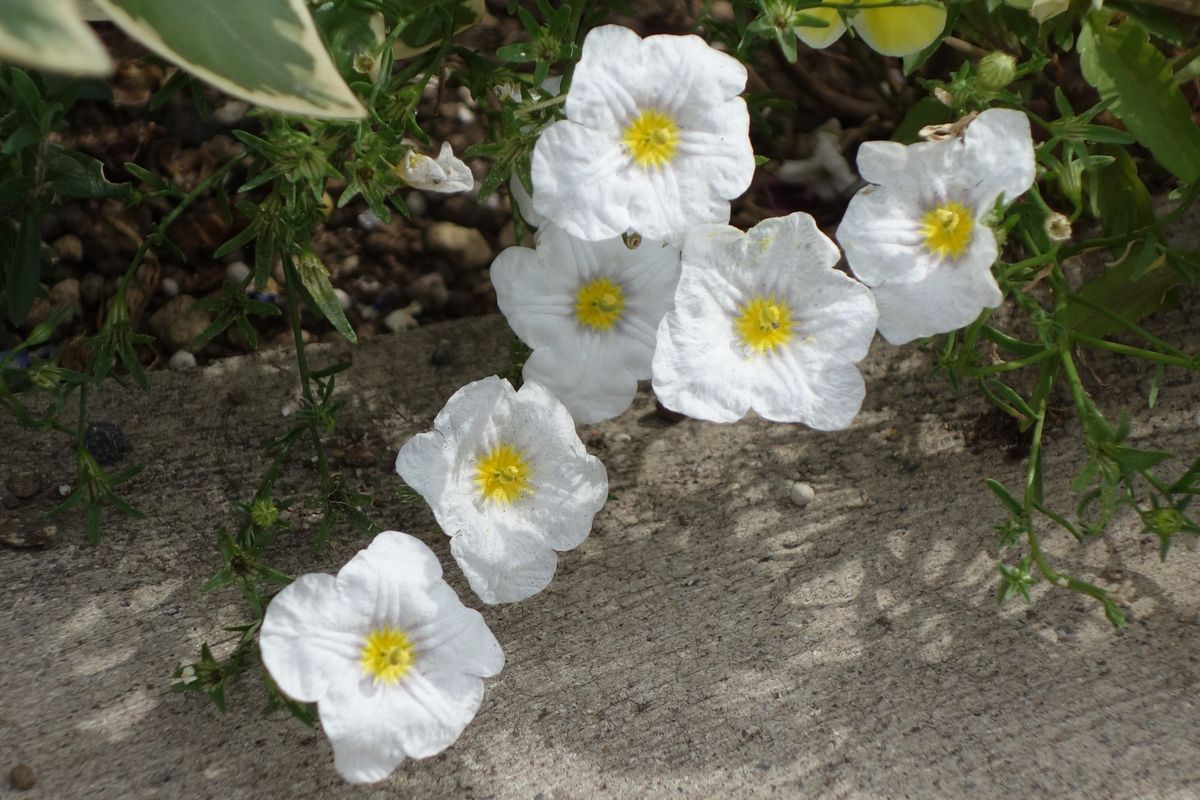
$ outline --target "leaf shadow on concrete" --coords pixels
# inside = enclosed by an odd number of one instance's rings
[[[213,539],[217,523],[232,524],[231,501],[247,497],[266,464],[259,443],[284,429],[279,398],[296,395],[285,353],[224,363],[197,375],[158,375],[151,395],[116,391],[98,399],[95,411],[126,428],[148,468],[133,487],[146,521],[118,521],[99,548],[83,546],[76,520],[59,521],[61,545],[45,551],[0,551],[0,572],[15,608],[0,624],[10,654],[0,680],[0,741],[3,751],[34,766],[44,796],[135,797],[526,797],[661,796],[996,797],[1017,791],[1087,797],[1191,797],[1200,787],[1196,710],[1190,692],[1200,672],[1193,552],[1181,547],[1164,566],[1130,519],[1109,536],[1081,547],[1052,540],[1059,562],[1122,593],[1131,605],[1133,624],[1114,635],[1094,604],[1042,587],[1032,608],[993,603],[995,503],[980,483],[985,474],[1017,484],[1020,469],[996,448],[972,455],[962,439],[980,408],[952,396],[923,355],[877,347],[868,362],[868,403],[852,430],[832,435],[751,420],[731,427],[661,420],[646,392],[622,418],[582,432],[609,469],[613,495],[586,544],[564,556],[549,590],[525,603],[483,609],[509,659],[463,738],[442,756],[403,766],[389,782],[370,788],[344,786],[333,770],[327,741],[285,716],[259,717],[264,696],[253,672],[231,690],[232,711],[222,716],[199,697],[168,692],[170,670],[195,656],[200,641],[229,642],[220,626],[242,621],[234,592],[200,596],[198,587],[218,566]],[[507,340],[502,321],[464,321],[367,343],[345,377],[344,437],[375,451],[375,464],[349,473],[377,493],[376,518],[434,545],[459,595],[475,605],[428,510],[400,504],[390,460],[406,437],[427,428],[443,401],[464,382],[504,369]],[[1196,381],[1169,386],[1154,413],[1141,412],[1135,438],[1195,456]],[[5,428],[7,464],[34,465],[49,484],[42,496],[16,512],[18,524],[33,525],[71,469],[59,444]],[[288,572],[334,571],[366,542],[347,533],[317,552],[306,545],[309,529],[278,550],[277,563]],[[1051,490],[1061,497],[1077,462],[1066,433],[1050,453]],[[1138,375],[1126,374],[1103,390],[1114,405],[1135,405]],[[790,503],[786,489],[797,478],[812,483],[818,497],[804,510]],[[280,483],[286,493],[312,483],[312,470],[296,462]]]

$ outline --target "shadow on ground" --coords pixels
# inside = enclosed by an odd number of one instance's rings
[[[0,619],[0,638],[8,647],[0,682],[0,768],[25,761],[39,777],[28,797],[150,798],[415,797],[581,798],[610,796],[969,797],[1031,796],[1188,798],[1200,795],[1200,733],[1192,690],[1200,676],[1200,597],[1195,590],[1196,553],[1180,546],[1165,565],[1131,519],[1088,546],[1053,540],[1052,555],[1062,565],[1121,594],[1132,624],[1114,635],[1096,605],[1042,586],[1032,607],[994,604],[994,523],[1001,514],[980,478],[1019,482],[1020,463],[1006,460],[999,443],[972,454],[963,438],[982,408],[953,396],[922,355],[878,346],[868,362],[868,402],[852,430],[833,435],[755,421],[729,426],[662,420],[645,392],[621,419],[584,430],[584,438],[608,466],[613,495],[586,544],[563,557],[551,589],[523,604],[483,610],[509,657],[475,722],[445,755],[402,767],[388,783],[362,789],[340,783],[325,738],[283,715],[261,717],[264,696],[254,671],[231,691],[232,711],[222,716],[198,696],[171,694],[169,675],[204,642],[228,642],[220,627],[242,621],[235,592],[198,593],[201,582],[218,568],[213,531],[233,521],[230,502],[247,498],[266,465],[260,444],[287,426],[281,411],[296,394],[286,352],[228,361],[197,374],[158,374],[151,393],[115,391],[96,399],[93,417],[121,424],[147,468],[132,487],[146,520],[108,520],[100,547],[83,545],[77,519],[59,520],[57,545],[45,550],[0,550],[0,575],[12,611]],[[501,320],[466,320],[372,341],[353,352],[340,446],[369,448],[376,462],[349,472],[378,496],[377,520],[421,536],[438,550],[454,587],[469,597],[428,511],[398,502],[391,460],[406,437],[427,427],[444,400],[463,383],[506,368],[508,336]],[[1152,413],[1138,400],[1138,375],[1126,373],[1096,393],[1106,406],[1139,408],[1135,438],[1196,457],[1197,380],[1168,385]],[[69,450],[16,429],[4,420],[2,468],[34,469],[44,487],[4,524],[35,528],[72,472]],[[291,572],[333,571],[366,542],[347,534],[314,551],[302,529],[277,560]],[[1051,495],[1063,498],[1077,462],[1068,430],[1051,449],[1047,471]],[[803,510],[788,500],[788,486],[799,478],[814,485],[817,498]],[[315,477],[303,464],[293,464],[280,486],[298,492]]]

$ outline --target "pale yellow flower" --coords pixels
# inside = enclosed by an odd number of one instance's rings
[[[797,36],[812,48],[824,48],[834,43],[846,29],[841,13],[846,13],[858,35],[876,51],[888,56],[906,56],[919,52],[933,43],[944,30],[947,18],[946,9],[940,2],[903,6],[887,6],[882,8],[843,12],[830,8],[805,9],[804,13],[831,23],[828,28],[796,27]],[[893,0],[858,0],[863,5],[880,5]],[[850,0],[825,0],[825,6],[843,5]]]

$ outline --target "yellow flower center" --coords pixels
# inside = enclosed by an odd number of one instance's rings
[[[362,650],[361,661],[364,671],[373,676],[377,683],[394,684],[404,677],[414,662],[414,647],[405,632],[396,628],[385,627],[372,630],[368,635]]]
[[[576,316],[580,324],[601,331],[610,330],[621,317],[625,302],[621,287],[607,278],[600,278],[581,287],[578,292],[575,306]]]
[[[510,445],[504,444],[493,449],[477,464],[475,480],[484,499],[510,506],[513,501],[530,492],[529,481],[529,468],[520,451]]]
[[[743,306],[735,324],[736,329],[745,346],[757,353],[763,353],[782,346],[791,340],[793,323],[788,306],[773,294],[769,296],[757,296]]]
[[[956,201],[950,201],[938,206],[925,214],[922,221],[922,233],[925,238],[926,248],[941,257],[957,258],[964,253],[970,242],[975,223],[972,213],[962,204]]]
[[[623,142],[637,165],[648,168],[659,167],[667,163],[674,157],[678,142],[679,128],[669,116],[655,109],[649,109],[642,112],[625,128]]]

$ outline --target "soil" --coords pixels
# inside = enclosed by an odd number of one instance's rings
[[[749,92],[776,96],[777,108],[764,107],[753,126],[756,151],[770,158],[748,193],[733,205],[733,223],[747,228],[765,217],[805,209],[831,234],[855,188],[854,182],[838,184],[820,168],[799,181],[786,178],[788,163],[810,159],[817,149],[817,128],[833,120],[836,150],[851,161],[858,142],[888,136],[919,94],[896,73],[880,72],[877,59],[863,60],[858,44],[847,41],[820,53],[802,51],[800,62],[789,66],[774,47],[764,47],[750,67]],[[362,339],[387,331],[384,321],[393,311],[420,306],[414,325],[491,313],[497,311],[487,269],[430,244],[429,228],[445,221],[477,231],[492,255],[517,241],[505,192],[480,200],[471,193],[451,196],[404,190],[413,218],[381,222],[358,200],[332,212],[316,233],[312,245],[332,272],[334,285],[348,295],[347,316]],[[159,108],[149,106],[174,69],[151,57],[111,26],[100,24],[101,33],[118,64],[110,100],[82,100],[72,108],[60,142],[102,160],[110,181],[138,183],[123,165],[131,161],[189,190],[242,147],[230,134],[239,127],[255,134],[262,129],[245,104],[198,84],[199,103],[188,90],[178,92]],[[73,341],[99,329],[117,282],[143,238],[173,206],[166,201],[153,201],[131,208],[109,201],[69,202],[43,219],[43,237],[55,254],[42,279],[53,300],[55,287],[82,296],[81,314],[60,332],[58,341]],[[161,340],[138,350],[147,368],[165,368],[177,348],[148,322],[177,295],[198,299],[218,293],[234,262],[252,263],[252,250],[236,251],[216,262],[212,252],[246,225],[236,212],[229,216],[216,197],[206,195],[189,208],[167,232],[187,261],[162,248],[152,251],[138,275],[130,302],[134,322]],[[434,81],[422,99],[418,118],[435,143],[449,141],[458,155],[482,140],[490,101],[475,98],[454,79],[455,56],[450,57],[443,79]],[[689,32],[697,26],[699,3],[654,3],[639,9],[639,17],[616,19],[644,34]],[[497,0],[483,23],[460,37],[460,43],[484,53],[527,36],[517,21],[505,13],[505,2]],[[199,364],[251,350],[242,336],[232,330],[194,352]],[[290,345],[285,316],[252,318],[264,347]],[[306,312],[303,322],[308,338],[331,340],[338,335],[320,315]],[[946,70],[957,54],[936,55],[933,70]],[[718,2],[710,10],[714,19],[728,22],[728,6]],[[490,163],[479,159],[470,163],[479,180],[486,176]],[[51,304],[41,300],[30,321],[43,319]],[[262,299],[283,305],[275,283]],[[229,185],[240,186],[245,169],[234,169]],[[333,180],[327,188],[334,199],[344,186]],[[881,94],[866,88],[877,81],[886,87]]]

